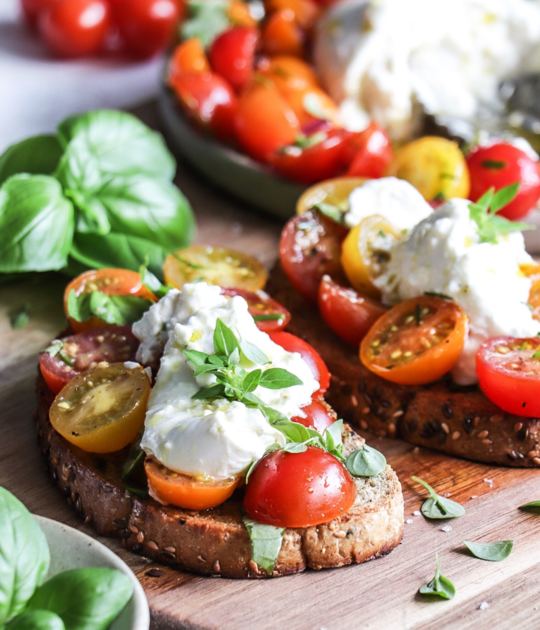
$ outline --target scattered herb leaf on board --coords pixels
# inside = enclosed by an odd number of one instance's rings
[[[421,508],[422,514],[429,519],[443,519],[456,518],[465,514],[465,509],[458,503],[449,499],[436,494],[432,487],[424,481],[414,476],[412,478],[415,482],[419,483],[427,489],[429,493],[429,497],[423,504]]]
[[[476,543],[468,541],[464,541],[463,543],[475,557],[487,561],[498,562],[507,558],[510,554],[513,548],[513,540],[505,540],[501,541],[488,543]]]
[[[540,501],[533,501],[528,503],[527,503],[519,507],[519,509],[526,511],[540,511]]]
[[[419,592],[421,595],[434,596],[449,600],[455,596],[456,590],[452,582],[443,576],[441,574],[440,560],[438,554],[436,554],[436,558],[437,566],[435,575],[432,581],[425,585],[419,588]]]

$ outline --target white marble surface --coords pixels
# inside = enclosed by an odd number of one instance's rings
[[[18,0],[0,0],[0,154],[9,145],[31,135],[53,130],[56,124],[70,114],[98,108],[110,107],[114,108],[134,106],[153,97],[158,89],[162,60],[156,59],[143,63],[117,59],[56,60],[50,57],[35,34],[30,33],[19,16]]]

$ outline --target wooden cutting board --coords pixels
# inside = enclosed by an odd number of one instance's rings
[[[285,628],[292,630],[413,629],[540,628],[540,514],[523,513],[517,507],[529,501],[540,500],[540,471],[489,467],[449,457],[399,441],[384,440],[365,435],[369,443],[383,452],[400,477],[405,497],[405,532],[402,544],[387,557],[356,566],[260,581],[243,581],[200,577],[175,571],[126,552],[117,541],[99,538],[130,565],[143,584],[150,603],[153,626],[161,630],[241,630]],[[0,484],[14,493],[34,512],[61,521],[95,536],[71,511],[46,474],[38,448],[31,415],[35,405],[33,389],[39,350],[65,325],[61,302],[65,279],[53,274],[35,280],[0,286]],[[200,243],[224,244],[253,253],[270,266],[276,255],[280,224],[257,215],[218,195],[192,173],[180,170],[178,182],[191,201],[197,213]],[[430,522],[416,514],[426,493],[409,479],[414,475],[424,478],[440,493],[448,493],[467,508],[465,516],[451,521]],[[462,540],[486,542],[513,538],[516,547],[508,559],[500,563],[483,562],[465,554]],[[443,574],[455,584],[458,593],[453,601],[426,601],[417,595],[418,588],[434,576],[436,551],[441,558]],[[21,330],[10,330],[9,313],[26,303],[32,305],[30,324]],[[142,112],[152,118],[153,108]],[[449,532],[440,528],[451,525]]]

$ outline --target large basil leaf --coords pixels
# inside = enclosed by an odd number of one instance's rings
[[[112,232],[127,234],[147,239],[161,246],[168,251],[183,248],[191,242],[194,234],[194,220],[189,203],[177,187],[168,182],[141,175],[126,177],[114,177],[92,194],[92,198],[88,198],[85,205],[89,212],[96,215],[106,215]]]
[[[72,203],[64,197],[62,189],[57,180],[51,177],[39,175],[15,175],[5,182],[0,189],[0,272],[12,272],[58,270],[65,266],[72,242],[74,225],[74,215]]]
[[[12,619],[12,621],[6,626],[6,630],[65,630],[64,624],[61,618],[55,613],[45,610],[33,610],[24,612]]]
[[[59,170],[64,181],[67,170],[73,160],[80,171],[80,159],[86,155],[87,163],[84,170],[86,174],[83,179],[79,173],[80,186],[86,189],[92,188],[96,185],[95,176],[96,169],[107,176],[118,175],[143,174],[171,181],[174,176],[176,168],[175,161],[168,149],[161,135],[153,131],[133,115],[124,112],[111,110],[100,110],[69,118],[61,123],[58,129],[59,138],[66,151]]]
[[[55,171],[62,155],[62,149],[56,137],[52,135],[42,135],[29,138],[11,146],[0,156],[0,185],[4,183],[12,175],[24,173],[29,174],[39,174],[50,175]]]
[[[271,576],[281,548],[285,529],[259,523],[244,516],[243,521],[250,537],[252,549],[252,555],[253,561]]]
[[[36,521],[22,503],[4,488],[0,488],[0,627],[12,617],[21,611],[47,573],[50,562],[49,548],[45,536]]]
[[[110,267],[129,269],[137,271],[148,260],[147,268],[163,282],[163,273],[162,268],[166,253],[161,247],[145,239],[124,234],[110,233],[105,235],[86,233],[77,233],[74,238],[70,256],[78,265],[72,265],[74,272],[80,273],[81,266],[91,269]]]
[[[56,613],[61,617],[67,630],[105,630],[123,609],[133,594],[133,586],[130,579],[124,574],[119,571],[105,568],[85,568],[66,571],[55,576],[39,587],[28,603],[28,610],[46,609]]]

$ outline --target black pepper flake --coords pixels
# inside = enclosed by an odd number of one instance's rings
[[[137,543],[132,547],[133,552],[138,553],[142,552],[143,546],[144,545]]]

